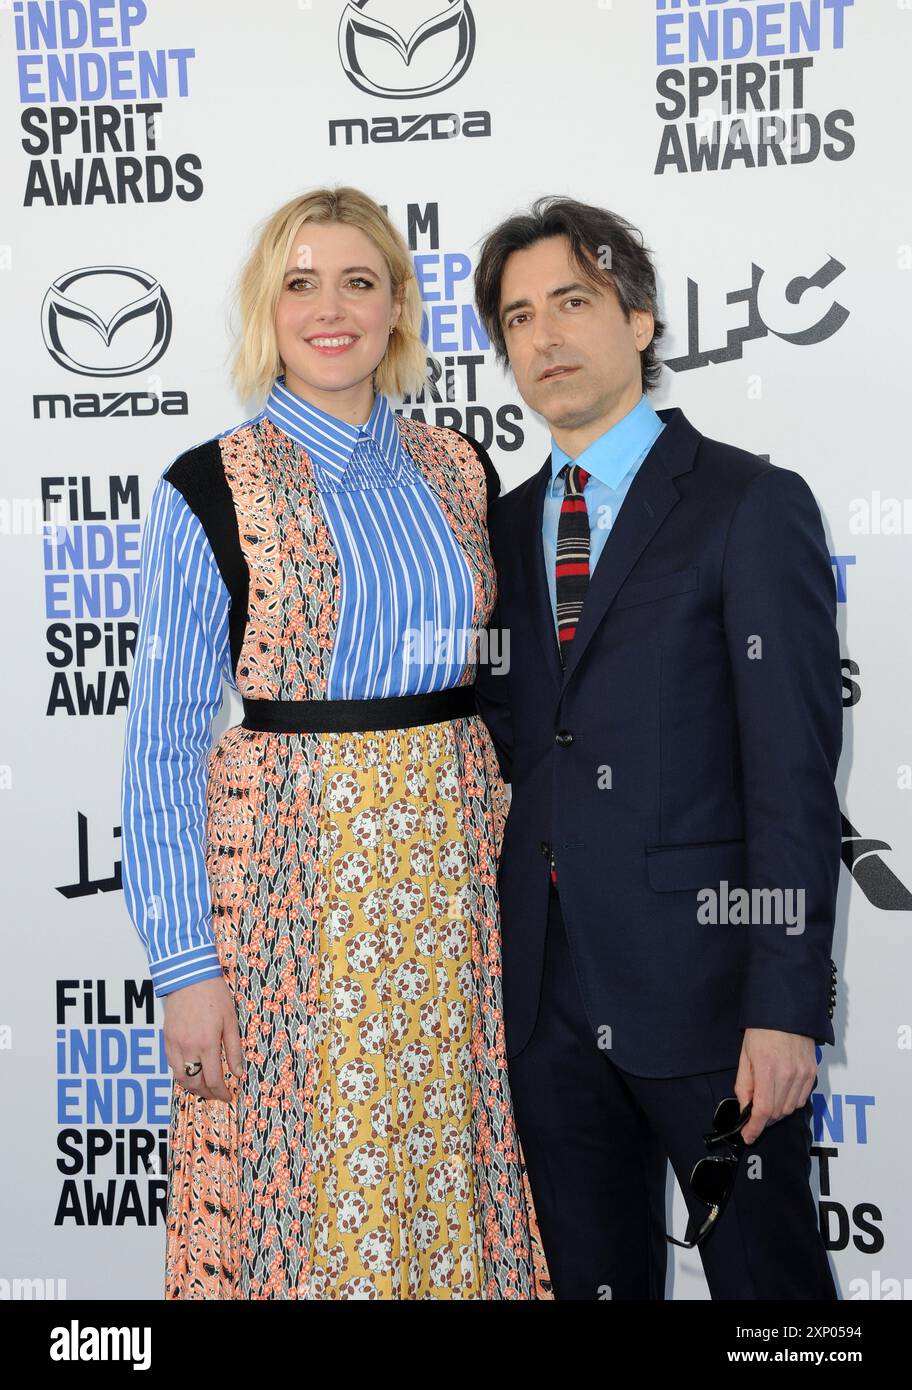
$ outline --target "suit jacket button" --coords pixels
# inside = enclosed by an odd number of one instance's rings
[[[540,842],[540,850],[543,856],[550,859],[551,849],[549,842]]]
[[[573,735],[571,731],[564,729],[558,731],[555,737],[556,743],[562,747],[569,747],[573,742]]]

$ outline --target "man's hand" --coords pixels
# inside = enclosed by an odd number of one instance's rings
[[[782,1031],[760,1028],[745,1028],[735,1087],[735,1093],[742,1111],[750,1100],[752,1104],[751,1116],[740,1132],[746,1144],[751,1144],[758,1138],[766,1125],[786,1116],[805,1104],[814,1084],[816,1073],[815,1041],[811,1037]]]

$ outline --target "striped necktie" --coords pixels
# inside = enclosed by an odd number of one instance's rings
[[[557,475],[565,478],[565,489],[559,518],[556,551],[556,609],[561,665],[565,666],[569,648],[575,634],[589,581],[590,535],[588,512],[583,492],[590,474],[575,464],[565,464]],[[557,872],[552,851],[549,876],[557,889]]]
[[[556,549],[556,613],[561,663],[565,667],[570,645],[575,635],[589,581],[590,533],[588,513],[583,491],[590,474],[575,463],[565,464],[558,475],[565,478],[565,488],[559,519]]]

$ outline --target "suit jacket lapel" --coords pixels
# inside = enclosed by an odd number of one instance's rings
[[[640,466],[615,520],[590,580],[562,679],[564,689],[579,664],[589,643],[626,577],[681,496],[672,478],[692,467],[700,436],[677,407],[658,411],[666,425]]]
[[[560,686],[562,675],[559,650],[545,567],[542,539],[542,522],[545,493],[551,474],[550,451],[542,468],[535,477],[520,506],[515,535],[522,553],[522,568],[526,583],[527,607],[531,615],[532,623],[541,646],[545,667],[556,687]]]

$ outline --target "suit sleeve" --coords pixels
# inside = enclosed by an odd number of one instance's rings
[[[793,924],[774,925],[756,912],[751,913],[747,970],[741,1003],[740,1026],[777,1029],[835,1042],[829,1014],[830,967],[841,845],[840,811],[834,782],[842,743],[841,674],[834,579],[819,510],[809,487],[797,473],[774,467],[752,480],[735,511],[727,539],[722,578],[724,623],[734,682],[743,776],[748,889],[782,889],[782,902],[795,907]]]
[[[163,475],[156,484],[143,533],[140,567],[140,617],[126,725],[122,778],[122,873],[126,907],[146,950],[155,994],[160,997],[187,985],[222,975],[213,935],[210,890],[206,869],[206,793],[212,720],[221,706],[221,673],[227,666],[229,597],[201,523],[177,489]]]

